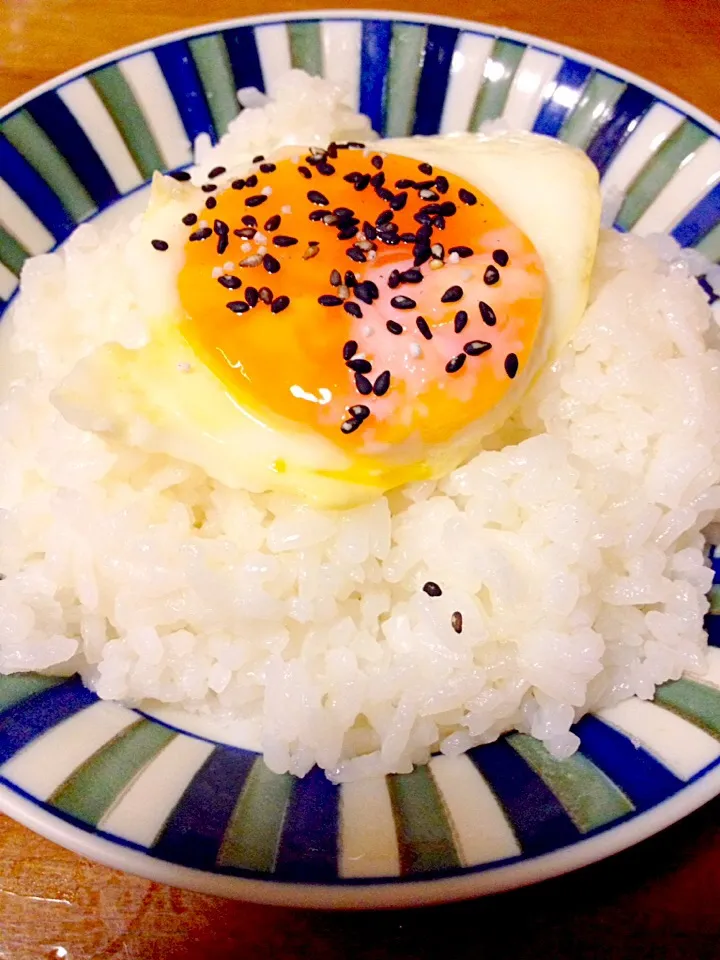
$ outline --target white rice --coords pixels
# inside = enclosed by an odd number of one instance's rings
[[[225,720],[241,718],[256,732],[270,769],[303,775],[316,762],[336,781],[411,769],[437,749],[452,755],[515,728],[533,734],[557,757],[569,756],[579,745],[569,726],[585,712],[634,695],[649,699],[658,683],[704,667],[706,641],[701,626],[712,576],[704,559],[703,529],[720,509],[720,356],[712,312],[677,247],[603,232],[594,278],[591,304],[571,346],[538,383],[503,438],[440,482],[414,485],[355,510],[323,513],[275,494],[253,495],[225,488],[184,462],[108,443],[63,421],[48,396],[81,356],[108,339],[132,344],[138,335],[124,252],[131,228],[122,223],[111,228],[82,226],[59,253],[30,260],[23,273],[23,290],[0,344],[0,671],[41,670],[65,674],[77,670],[101,697],[134,702],[148,697]],[[272,149],[282,130],[284,142],[325,142],[332,137],[368,138],[365,122],[342,108],[328,84],[293,75],[276,105],[242,113],[225,140],[211,151],[201,147],[203,168]],[[431,600],[420,588],[428,578],[444,585],[443,597]],[[454,610],[464,613],[461,635],[449,625]]]

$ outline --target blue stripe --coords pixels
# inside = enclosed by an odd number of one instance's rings
[[[682,247],[692,247],[699,243],[707,233],[720,222],[720,183],[718,183],[681,221],[672,231],[672,235]]]
[[[223,34],[227,49],[235,83],[236,90],[246,87],[254,87],[263,92],[265,88],[261,65],[255,39],[254,29],[250,26],[226,31]]]
[[[0,169],[3,178],[8,184],[59,242],[66,238],[75,227],[75,223],[57,196],[49,187],[45,181],[15,148],[0,133]]]
[[[615,105],[611,119],[603,125],[591,142],[586,152],[602,176],[616,153],[654,102],[654,97],[646,91],[633,86],[628,86]]]
[[[98,207],[104,207],[118,198],[118,189],[91,143],[70,111],[54,90],[34,98],[25,108],[53,142],[58,150],[66,159],[80,181]]]
[[[68,682],[51,688],[13,706],[0,717],[0,763],[3,763],[33,740],[59,723],[84,709],[98,700],[95,694],[83,686],[79,678],[75,677]]]
[[[413,134],[430,135],[438,132],[440,125],[453,53],[459,31],[453,28],[437,26],[428,26],[424,60],[418,87],[416,102],[416,113]]]
[[[362,25],[362,34],[360,84],[360,111],[369,118],[373,130],[381,134],[385,127],[385,112],[386,84],[392,35],[392,23],[388,21],[363,20]]]
[[[604,772],[630,799],[639,813],[663,801],[684,787],[684,783],[642,747],[636,747],[629,738],[594,716],[587,716],[574,727],[574,731],[581,739],[581,752]]]
[[[710,560],[713,572],[713,585],[717,585],[720,584],[720,548],[716,547],[712,547],[710,550]]]
[[[213,752],[188,786],[177,806],[173,811],[152,851],[152,855],[200,869],[211,870],[214,866],[229,822],[246,779],[257,758],[253,753],[220,745]]]
[[[565,810],[554,795],[541,779],[518,754],[503,739],[490,744],[486,744],[469,751],[468,756],[488,783],[507,815],[525,855],[538,855],[581,840],[581,835]]]
[[[707,633],[709,645],[713,647],[720,647],[720,614],[707,614],[704,619],[704,627]]]
[[[305,777],[295,782],[288,807],[277,860],[276,874],[285,880],[295,880],[299,882],[331,882],[337,880],[337,868],[340,789],[329,781],[321,769],[314,767]]]
[[[696,278],[698,283],[701,287],[707,296],[709,305],[713,305],[720,297],[715,291],[707,279],[707,275],[701,275]]]
[[[154,52],[179,112],[187,135],[192,144],[198,135],[208,133],[214,143],[217,139],[202,85],[187,43],[183,41],[176,41],[156,48]]]
[[[578,95],[585,85],[592,72],[590,66],[571,60],[564,60],[555,78],[553,92],[545,101],[536,118],[533,128],[533,132],[553,137],[557,137],[567,117],[578,101]],[[568,103],[574,104],[568,107]]]

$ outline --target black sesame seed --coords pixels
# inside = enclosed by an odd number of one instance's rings
[[[354,294],[358,299],[367,304],[372,304],[373,300],[376,299],[379,293],[375,284],[373,284],[369,281],[365,281],[355,285]]]
[[[387,393],[390,386],[391,375],[389,370],[384,370],[376,379],[373,388],[374,394],[379,397]]]
[[[246,198],[245,203],[246,207],[256,207],[266,202],[268,198],[265,194],[259,194]]]
[[[447,373],[454,373],[460,370],[464,365],[466,357],[464,353],[455,356],[446,364],[445,369]]]
[[[187,213],[182,219],[182,223],[188,226],[194,225],[198,219],[197,215],[194,213]]]
[[[421,266],[430,259],[431,255],[430,247],[426,246],[416,245],[413,250],[414,258],[413,262],[415,267]]]
[[[258,181],[258,177],[254,174],[253,174],[246,179],[246,186],[250,188],[257,186]]]
[[[329,281],[332,287],[339,287],[342,283],[342,276],[337,269],[334,269],[330,272]]]
[[[400,335],[403,333],[404,329],[402,325],[396,321],[390,320],[386,322],[386,327],[391,334],[396,335]]]
[[[353,261],[359,263],[364,263],[367,261],[367,257],[363,251],[356,247],[351,247],[346,250],[347,256]]]
[[[227,275],[218,276],[218,282],[227,289],[239,289],[242,285],[242,281],[238,277]]]
[[[421,316],[416,317],[416,325],[419,331],[423,337],[427,340],[431,340],[433,336],[432,332],[426,320]]]
[[[370,183],[371,175],[366,173],[362,175],[354,184],[355,191],[360,192],[366,189]]]
[[[232,189],[236,190],[240,190],[246,187],[246,179],[235,179],[231,184]]]
[[[274,298],[273,293],[271,289],[263,285],[258,291],[258,296],[261,301],[267,305],[271,304]]]
[[[313,176],[310,170],[307,166],[302,165],[297,167],[298,171],[304,178],[309,179]]]
[[[356,388],[361,395],[366,396],[372,393],[373,387],[372,383],[366,376],[359,372],[355,372],[355,376],[354,379]]]
[[[223,166],[215,166],[208,174],[208,179],[214,179],[219,176],[226,172],[226,168]]]
[[[468,315],[466,311],[461,310],[456,313],[454,320],[454,329],[455,333],[460,333],[464,329],[467,324],[468,320]]]
[[[330,307],[337,306],[341,306],[344,302],[342,298],[338,296],[330,294],[325,294],[318,297],[318,303],[323,306]]]
[[[415,300],[405,296],[396,296],[391,299],[390,303],[394,308],[402,310],[414,309],[417,305]]]
[[[455,204],[451,201],[444,201],[440,206],[439,214],[443,217],[447,217],[452,216],[457,212],[457,208]]]
[[[317,172],[324,176],[331,176],[336,172],[336,168],[331,164],[325,161],[320,161],[316,166]]]
[[[479,301],[479,306],[481,317],[485,324],[489,326],[493,326],[496,324],[497,320],[496,314],[490,305],[483,301]]]
[[[483,280],[486,285],[494,285],[499,281],[500,277],[499,272],[495,266],[489,265],[486,269],[483,276]]]
[[[338,146],[333,140],[328,146],[327,155],[332,159],[337,158],[338,154]]]
[[[206,199],[205,204],[206,208],[210,209],[214,209],[217,205],[217,201],[215,197],[211,196]]]
[[[378,228],[383,226],[391,222],[394,218],[394,214],[392,210],[385,210],[378,215],[376,219],[375,223]]]
[[[249,309],[249,304],[242,300],[238,300],[236,301],[231,301],[226,304],[227,308],[233,312],[238,314],[247,312]]]
[[[343,176],[343,181],[353,184],[362,178],[362,173],[358,171],[353,171]]]
[[[252,286],[247,286],[245,290],[245,298],[250,307],[254,307],[257,303],[259,298],[257,289]]]
[[[411,244],[410,243],[414,244],[416,241],[416,235],[411,232],[406,232],[399,235],[400,242]]]
[[[423,278],[422,272],[418,269],[409,269],[400,274],[400,281],[404,283],[417,284],[422,282]]]
[[[364,221],[362,231],[368,241],[375,241],[377,234],[376,228],[371,224],[367,221]]]
[[[507,266],[509,259],[509,255],[505,250],[501,249],[497,249],[492,252],[492,257],[495,263],[501,267]]]
[[[190,234],[189,239],[191,241],[201,241],[210,238],[213,234],[212,230],[208,227],[204,227]]]
[[[190,180],[190,174],[186,171],[175,171],[173,172],[169,172],[168,175],[177,181],[181,182],[185,182]]]
[[[280,269],[280,262],[270,254],[265,254],[262,260],[262,264],[266,271],[271,274],[277,273]]]
[[[396,232],[378,231],[378,238],[383,244],[388,245],[397,245],[401,242]]]
[[[229,245],[229,240],[227,235],[222,235],[218,237],[217,249],[217,253],[220,255],[224,254],[227,249]]]
[[[252,239],[257,231],[255,227],[244,227],[246,228],[236,229],[233,232],[234,234],[242,239]]]
[[[433,171],[432,166],[428,163],[424,162],[419,164],[418,168],[420,172],[426,175],[432,175]]]
[[[334,208],[333,212],[337,217],[342,218],[349,217],[353,217],[355,211],[350,208],[341,206]]]
[[[201,186],[201,190],[206,193],[211,193],[217,190],[217,184],[210,184],[206,183]]]
[[[341,425],[341,431],[345,434],[350,434],[359,428],[363,422],[363,418],[357,417],[353,417],[345,421]]]
[[[219,236],[223,236],[229,234],[229,227],[227,223],[219,219],[215,219],[213,226],[214,232]]]
[[[257,155],[253,158],[252,163],[254,164],[259,163],[265,159],[263,155]]]
[[[345,312],[354,317],[359,319],[363,317],[362,311],[359,305],[353,302],[347,301],[343,304]]]
[[[382,169],[383,165],[383,158],[378,155],[374,155],[371,159],[371,164],[378,170]]]
[[[358,350],[358,345],[356,341],[352,340],[349,340],[344,344],[342,354],[343,360],[347,361],[351,359]]]
[[[492,344],[484,341],[475,340],[469,342],[464,345],[464,352],[469,356],[478,356],[486,352],[491,349]]]
[[[347,367],[357,373],[366,374],[372,370],[372,366],[370,362],[363,358],[354,358],[346,363]]]
[[[518,371],[519,363],[517,355],[513,353],[507,354],[504,364],[505,372],[510,379],[514,379]]]
[[[419,227],[416,233],[416,239],[418,243],[422,243],[429,240],[432,235],[433,229],[431,225],[427,224],[423,224],[423,225]]]
[[[311,211],[307,218],[312,222],[317,222],[324,221],[325,217],[327,216],[326,212],[321,209]]]
[[[290,298],[285,295],[280,295],[271,302],[271,313],[276,314],[282,312],[290,305]]]
[[[428,596],[433,597],[438,597],[442,595],[442,591],[438,584],[432,581],[427,581],[423,586],[423,590]]]
[[[352,239],[356,236],[358,232],[358,228],[354,225],[350,225],[338,231],[337,236],[338,240],[348,240]]]
[[[454,611],[451,617],[451,624],[452,628],[456,633],[461,634],[463,627],[463,620],[462,613],[458,611]]]
[[[262,173],[267,174],[274,172],[277,169],[275,163],[262,163],[259,168]]]
[[[393,198],[390,202],[390,207],[395,211],[399,211],[403,209],[406,205],[408,198],[407,192],[401,192],[393,197]]]
[[[458,285],[453,285],[444,292],[441,298],[441,303],[451,303],[459,301],[463,297],[464,293],[463,288]]]
[[[403,178],[396,181],[394,186],[398,189],[406,189],[415,187],[416,185],[415,181],[407,178]]]
[[[298,243],[297,238],[289,236],[283,235],[275,235],[272,239],[273,244],[279,247],[289,247],[294,245]]]
[[[361,404],[356,404],[348,408],[348,412],[354,417],[364,420],[370,415],[370,409],[367,405]]]
[[[464,188],[460,188],[458,192],[458,196],[461,201],[465,204],[469,206],[474,206],[477,202],[477,197],[471,192]]]
[[[471,247],[467,246],[460,245],[449,248],[449,253],[451,254],[456,253],[461,259],[469,257],[473,255],[473,251]]]
[[[446,177],[442,175],[436,177],[435,183],[435,187],[439,193],[443,194],[447,193],[449,187],[449,183]]]
[[[400,285],[401,281],[401,275],[397,269],[393,269],[388,277],[387,286],[391,289],[396,289]]]
[[[270,232],[274,231],[278,229],[281,223],[281,218],[279,214],[275,214],[266,221],[264,225],[264,230]]]
[[[241,220],[245,225],[249,227],[253,227],[257,228],[257,222],[256,218],[252,215],[247,214],[242,216]]]
[[[439,199],[439,195],[433,191],[428,189],[420,191],[419,195],[421,199],[429,201],[435,201]]]
[[[329,200],[320,192],[316,190],[312,190],[307,192],[307,199],[312,203],[319,206],[329,206]]]
[[[159,239],[153,239],[151,242],[152,247],[156,250],[161,251],[165,251],[169,249],[169,245],[166,241]]]
[[[355,287],[358,281],[354,272],[350,270],[346,270],[344,277],[344,285],[350,288]]]

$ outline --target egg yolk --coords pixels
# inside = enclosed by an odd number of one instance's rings
[[[275,417],[322,434],[358,457],[441,442],[494,409],[527,367],[539,333],[545,280],[541,260],[530,241],[490,200],[464,179],[425,163],[352,145],[332,145],[326,150],[299,150],[297,156],[256,163],[250,176],[219,192],[209,180],[205,206],[189,229],[178,287],[184,311],[181,333],[239,404],[265,422]]]

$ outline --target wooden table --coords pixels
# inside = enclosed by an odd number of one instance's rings
[[[619,958],[671,960],[716,960],[720,955],[720,835],[720,799],[665,833],[605,863],[541,886],[485,900],[439,908],[368,915],[314,913],[253,906],[178,891],[93,865],[0,816],[0,960],[37,960],[67,957],[71,960],[126,960],[223,958],[409,960],[475,958]],[[720,115],[720,10],[717,0],[497,0],[477,4],[462,0],[449,7],[434,0],[394,0],[395,8],[450,13],[536,33],[603,57],[650,78],[716,116]],[[17,0],[2,0],[0,7],[0,104],[64,70],[122,45],[175,29],[230,16],[261,12],[266,8],[254,0],[232,5],[215,0]],[[276,10],[313,9],[311,0],[274,4]]]

